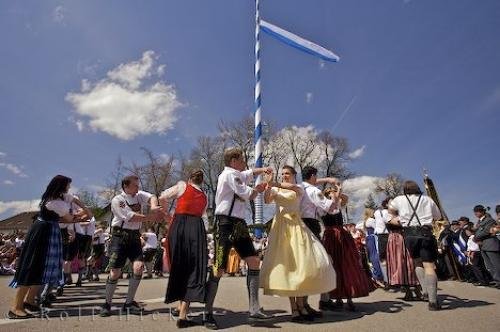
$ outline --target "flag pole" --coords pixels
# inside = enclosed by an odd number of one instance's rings
[[[255,0],[256,11],[255,12],[255,113],[254,111],[255,121],[254,135],[255,145],[255,167],[259,168],[263,166],[262,130],[261,113],[261,94],[260,71],[260,23],[259,0]],[[255,200],[255,223],[263,223],[263,194],[258,194]],[[262,176],[257,177],[257,183],[262,182]]]

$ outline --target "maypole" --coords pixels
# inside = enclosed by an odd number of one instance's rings
[[[254,112],[255,120],[254,136],[255,144],[255,167],[259,168],[263,166],[262,130],[261,113],[261,96],[260,73],[260,23],[259,0],[255,0],[256,9],[255,22],[255,114]],[[263,195],[259,194],[255,200],[255,223],[263,223]],[[257,179],[257,183],[261,182],[262,177],[260,175]]]

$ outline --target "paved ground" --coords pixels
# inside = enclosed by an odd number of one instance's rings
[[[440,298],[446,310],[436,312],[429,312],[425,303],[401,301],[402,294],[377,290],[368,297],[356,300],[358,312],[348,312],[344,311],[328,313],[321,319],[309,324],[296,324],[290,322],[288,299],[261,295],[261,303],[266,310],[277,315],[270,325],[259,327],[250,327],[246,322],[247,297],[245,279],[236,277],[222,278],[215,305],[217,309],[217,318],[221,328],[242,331],[253,329],[262,331],[270,329],[282,329],[282,331],[300,331],[304,330],[325,331],[337,330],[348,331],[465,331],[498,331],[500,324],[500,290],[474,286],[467,284],[449,281],[440,283]],[[83,288],[68,287],[47,317],[21,321],[0,318],[0,331],[140,331],[157,331],[176,330],[175,321],[169,314],[169,308],[163,301],[167,278],[142,281],[136,298],[146,304],[146,313],[143,317],[118,315],[107,318],[98,317],[98,306],[102,301],[104,290],[104,282],[84,284]],[[0,312],[3,316],[8,311],[14,291],[6,287],[11,277],[0,277],[0,291],[4,296],[0,297]],[[126,294],[127,280],[122,280],[116,294],[116,303],[121,305]],[[193,319],[201,321],[200,305],[193,307]],[[312,296],[309,301],[313,306],[317,306],[319,296]],[[195,327],[188,329],[195,331],[206,330],[202,327]]]

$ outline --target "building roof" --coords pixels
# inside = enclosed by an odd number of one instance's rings
[[[38,213],[38,211],[33,211],[31,212],[23,212],[9,218],[0,221],[0,231],[13,231],[18,229],[23,230],[28,230],[33,223],[33,219]]]

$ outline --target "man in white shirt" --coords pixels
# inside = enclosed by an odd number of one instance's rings
[[[302,220],[315,236],[321,241],[321,224],[319,220],[321,217],[328,213],[335,214],[340,212],[338,203],[325,197],[321,190],[315,186],[324,183],[328,183],[333,185],[338,183],[338,180],[334,178],[324,178],[318,179],[317,176],[318,170],[314,167],[310,166],[306,166],[301,171],[303,183],[300,185],[304,191],[300,204],[301,216]],[[322,316],[322,313],[312,308],[307,302],[307,298],[306,297],[304,306],[308,313],[313,316],[318,318]],[[321,295],[320,306],[326,308],[323,304],[330,303],[329,294],[327,293]]]
[[[312,232],[318,239],[322,239],[320,235],[321,231],[320,218],[327,213],[334,214],[340,212],[339,208],[336,202],[325,197],[320,189],[316,187],[316,185],[326,183],[335,184],[339,181],[334,178],[317,178],[317,174],[318,172],[316,168],[311,166],[305,166],[301,172],[303,181],[301,186],[304,190],[304,194],[300,203],[301,217],[304,222]]]
[[[144,262],[147,274],[143,279],[151,279],[152,277],[153,259],[155,255],[157,250],[158,242],[157,236],[152,228],[148,228],[148,230],[142,234],[142,238],[144,242],[143,248]]]
[[[111,241],[109,249],[109,264],[110,272],[106,284],[106,301],[101,308],[100,316],[106,317],[111,315],[111,303],[117,285],[117,281],[122,273],[122,269],[127,259],[132,263],[133,273],[130,279],[127,297],[123,309],[124,313],[138,314],[142,314],[143,309],[133,300],[141,279],[144,267],[142,249],[139,231],[143,222],[159,220],[161,217],[157,197],[145,191],[139,190],[139,177],[132,175],[125,177],[122,181],[122,187],[123,191],[112,199],[111,204],[111,208],[113,215],[111,226]],[[147,205],[151,206],[149,214],[143,214],[142,211]]]
[[[215,225],[215,255],[213,269],[213,273],[207,283],[207,295],[206,308],[207,314],[204,320],[205,327],[212,329],[218,329],[217,323],[213,316],[213,304],[217,291],[220,278],[225,271],[230,250],[233,246],[238,254],[248,264],[247,285],[249,297],[249,320],[253,321],[272,318],[261,311],[258,299],[260,260],[253,245],[245,219],[247,204],[266,188],[266,183],[257,184],[254,188],[249,186],[254,177],[264,173],[273,173],[271,168],[259,168],[251,170],[245,170],[246,166],[242,150],[235,148],[229,148],[224,153],[225,168],[219,176],[215,200],[216,205],[215,214],[216,218]]]
[[[437,241],[433,234],[433,221],[441,219],[441,214],[435,202],[429,197],[423,195],[417,183],[413,181],[405,181],[403,185],[403,189],[404,195],[396,196],[389,204],[389,210],[392,215],[399,215],[392,220],[400,219],[398,223],[404,227],[406,245],[415,263],[415,272],[423,290],[424,296],[427,294],[429,303],[429,310],[435,311],[441,308],[437,300],[437,276],[435,270],[435,263],[438,254]]]

